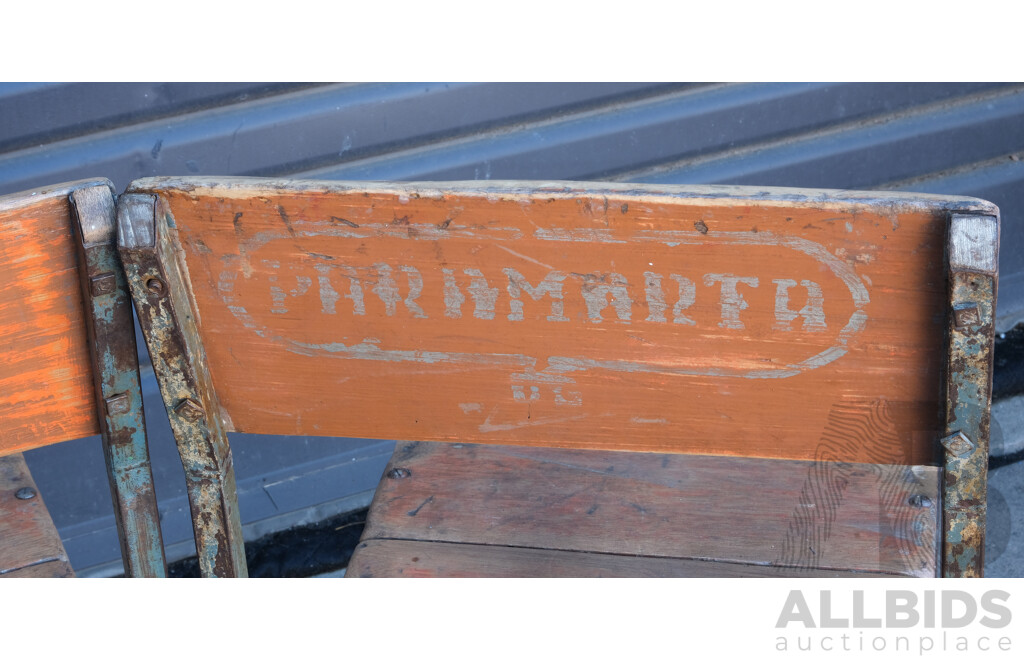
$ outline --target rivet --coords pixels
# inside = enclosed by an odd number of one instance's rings
[[[918,494],[914,494],[909,500],[909,504],[914,507],[919,508],[930,508],[932,505],[932,501],[929,497]]]
[[[387,479],[403,479],[411,476],[411,472],[409,469],[400,467],[398,468],[394,468],[388,471],[386,475]]]
[[[20,500],[27,500],[35,498],[37,494],[33,488],[29,487],[23,487],[16,491],[15,497]]]
[[[162,280],[156,277],[152,277],[146,280],[145,285],[146,289],[152,294],[156,296],[162,296],[165,290],[165,286]]]
[[[192,422],[196,422],[204,416],[205,412],[204,408],[198,403],[190,399],[185,399],[174,408],[174,412],[186,420]]]
[[[102,295],[106,295],[114,292],[116,288],[116,276],[112,273],[105,273],[91,278],[91,293],[94,298]]]

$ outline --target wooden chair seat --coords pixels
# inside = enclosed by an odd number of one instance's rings
[[[805,576],[936,576],[939,563],[939,471],[937,467],[775,460],[737,457],[571,450],[506,446],[406,442],[398,445],[375,496],[363,537],[350,563],[348,577],[480,577]]]
[[[75,577],[58,533],[21,453],[0,457],[0,578],[15,577]]]

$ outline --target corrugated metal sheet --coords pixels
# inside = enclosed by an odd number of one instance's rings
[[[1004,216],[999,313],[1001,330],[1024,318],[1024,162],[1024,85],[983,83],[961,84],[414,84],[220,84],[0,85],[0,194],[85,176],[107,176],[121,189],[134,177],[166,174],[249,175],[336,179],[604,179],[643,182],[714,183],[909,190],[979,196],[999,204]],[[267,437],[235,439],[243,513],[253,534],[294,519],[307,506],[346,506],[366,495],[383,465],[387,443],[340,444],[325,439],[292,439],[286,444]],[[105,512],[106,485],[99,450],[83,440],[32,455],[28,458],[80,572],[117,557],[111,518]],[[189,531],[180,472],[151,378],[148,382],[157,481],[168,541],[186,549]]]

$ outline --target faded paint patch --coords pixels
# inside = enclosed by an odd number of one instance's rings
[[[668,423],[667,419],[663,418],[650,418],[632,417],[630,421],[637,424],[666,424]]]

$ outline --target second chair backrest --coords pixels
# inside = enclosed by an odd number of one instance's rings
[[[209,576],[246,574],[227,431],[526,445],[942,467],[946,469],[943,573],[980,574],[979,523],[982,537],[998,210],[986,202],[964,198],[803,190],[562,183],[365,184],[198,178],[139,180],[119,200],[119,239],[128,279],[186,467],[201,569]],[[837,410],[872,429],[881,403],[893,432],[881,439],[852,433],[830,441],[825,430]]]
[[[126,575],[163,576],[166,570],[148,450],[130,300],[115,243],[114,195],[110,182],[92,179],[0,197],[0,404],[0,456],[97,434],[102,436]]]

